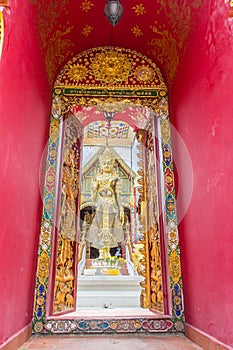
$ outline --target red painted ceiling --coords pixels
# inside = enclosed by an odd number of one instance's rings
[[[38,29],[41,40],[41,46],[44,53],[46,68],[50,82],[53,83],[62,67],[75,55],[81,52],[97,46],[113,46],[122,47],[135,50],[150,58],[159,66],[163,73],[168,85],[173,81],[180,61],[184,52],[190,31],[195,23],[195,19],[202,6],[203,0],[120,0],[124,8],[124,13],[118,24],[114,27],[110,24],[104,15],[105,0],[30,0],[32,6],[34,6],[36,13],[36,25]]]

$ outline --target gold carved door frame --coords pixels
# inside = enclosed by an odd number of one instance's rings
[[[174,178],[173,171],[167,89],[157,66],[147,58],[134,51],[110,47],[93,49],[78,55],[66,65],[57,79],[54,88],[44,194],[44,203],[41,227],[34,309],[33,331],[37,333],[65,333],[164,332],[183,331],[184,316],[180,258],[176,217]],[[61,136],[66,132],[64,120],[64,116],[73,115],[72,119],[83,125],[88,123],[88,116],[84,109],[94,106],[99,111],[127,110],[129,114],[132,108],[136,108],[138,113],[128,119],[137,127],[136,136],[139,143],[140,170],[139,168],[140,196],[139,202],[140,210],[140,218],[143,248],[141,250],[143,257],[140,262],[140,273],[144,278],[142,286],[141,306],[156,311],[154,318],[132,317],[124,319],[102,318],[98,320],[67,317],[53,318],[54,312],[70,311],[74,308],[75,287],[74,277],[76,273],[74,263],[75,251],[71,251],[76,243],[75,235],[65,234],[57,223],[57,213],[62,207],[57,207],[57,199],[59,195],[59,183],[66,186],[66,172],[72,172],[75,180],[65,192],[66,200],[64,204],[61,196],[61,205],[72,205],[73,197],[69,198],[70,189],[75,183],[77,188],[73,193],[79,193],[79,167],[73,163],[70,149],[61,156]],[[63,220],[63,228],[68,222],[66,216]],[[62,294],[62,287],[69,289]],[[159,201],[152,200],[160,195]],[[66,156],[71,158],[63,162]],[[63,311],[61,304],[66,305]],[[62,176],[58,170],[62,168]]]

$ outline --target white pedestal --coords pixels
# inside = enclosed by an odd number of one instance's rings
[[[123,275],[115,276],[85,276],[81,275],[83,276],[79,276],[78,281],[77,306],[80,307],[90,308],[93,307],[108,307],[112,308],[121,307],[140,307],[140,295],[141,291],[140,282],[142,281],[142,277],[137,275],[131,276],[121,276]]]

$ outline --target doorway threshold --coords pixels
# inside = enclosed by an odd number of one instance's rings
[[[170,315],[165,315],[159,312],[153,312],[147,309],[143,309],[139,307],[127,308],[128,307],[107,308],[93,307],[91,308],[79,308],[74,312],[65,315],[49,316],[46,320],[43,333],[48,333],[59,334],[63,333],[68,334],[98,334],[121,333],[125,334],[132,333],[159,333],[172,332],[177,331],[172,318]],[[179,331],[183,331],[183,324],[179,323]]]
[[[158,312],[153,312],[148,309],[137,307],[130,308],[124,307],[111,307],[111,304],[106,307],[93,307],[88,309],[83,307],[79,307],[76,311],[65,315],[54,316],[51,318],[56,319],[94,319],[99,318],[97,319],[106,318],[130,318],[128,319],[137,318],[143,318],[148,319],[146,318],[161,319],[170,317]]]

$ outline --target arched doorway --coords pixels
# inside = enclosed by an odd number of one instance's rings
[[[89,50],[77,56],[67,64],[55,83],[54,90],[44,194],[44,204],[41,229],[34,313],[34,332],[70,333],[148,332],[183,331],[183,302],[175,203],[175,197],[167,95],[167,90],[159,70],[150,60],[134,51],[118,48],[106,47]],[[150,315],[126,316],[122,318],[110,316],[96,319],[72,313],[76,310],[76,299],[79,292],[78,275],[78,263],[81,259],[82,245],[80,220],[83,216],[81,200],[82,171],[81,166],[82,153],[85,135],[84,128],[92,123],[105,122],[111,127],[111,123],[120,121],[130,126],[137,141],[138,157],[137,182],[137,202],[134,208],[137,213],[141,244],[138,274],[141,278],[140,307],[153,311]],[[94,212],[94,207],[89,205],[89,211]]]

